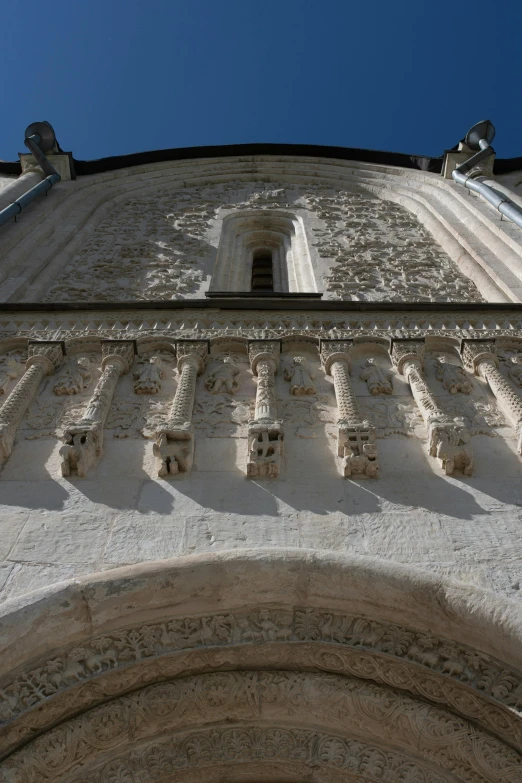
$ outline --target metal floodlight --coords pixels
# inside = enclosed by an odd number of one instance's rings
[[[33,123],[28,126],[25,131],[25,139],[27,139],[34,135],[39,136],[40,140],[38,143],[40,150],[44,153],[50,152],[54,147],[56,142],[56,138],[54,130],[49,122],[43,121]]]
[[[480,150],[480,140],[484,139],[488,142],[488,146],[492,142],[495,136],[495,126],[488,120],[477,122],[468,132],[465,138],[465,142],[467,146],[474,150]]]

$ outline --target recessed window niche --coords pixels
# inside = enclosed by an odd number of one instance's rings
[[[247,210],[228,215],[223,220],[221,235],[210,291],[240,292],[315,293],[317,290],[302,219],[296,215],[278,210]]]

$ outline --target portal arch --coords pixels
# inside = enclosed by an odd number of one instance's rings
[[[148,783],[184,780],[210,769],[234,770],[232,778],[298,780],[302,770],[316,770],[317,779],[431,781],[519,781],[522,744],[522,679],[517,665],[522,656],[522,621],[517,604],[472,587],[444,581],[403,566],[305,551],[272,549],[182,558],[107,572],[33,594],[5,606],[2,622],[2,709],[0,781],[110,782],[137,778]]]

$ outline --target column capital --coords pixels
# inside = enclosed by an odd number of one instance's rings
[[[495,343],[491,340],[463,340],[461,346],[461,355],[464,366],[466,370],[478,376],[480,364],[486,361],[492,361],[498,368],[498,359],[496,355]]]
[[[398,370],[399,374],[403,375],[406,363],[415,362],[423,369],[423,363],[425,348],[424,339],[397,339],[393,341],[390,353],[393,366]]]
[[[189,340],[181,340],[176,342],[177,363],[178,371],[181,372],[184,364],[188,361],[194,361],[197,365],[197,371],[200,375],[206,366],[209,349],[209,342],[206,340]]]
[[[257,376],[257,366],[261,360],[271,360],[274,364],[274,372],[277,371],[279,364],[279,356],[281,352],[281,340],[252,340],[248,342],[248,352],[250,364],[253,374]]]
[[[38,364],[44,367],[46,375],[52,375],[61,363],[65,354],[65,349],[63,341],[34,341],[30,340],[28,343],[28,359],[26,365],[27,368]]]
[[[331,368],[333,363],[337,361],[345,362],[350,369],[351,361],[351,352],[353,345],[353,340],[322,339],[320,345],[320,355],[323,366],[327,375],[331,375]]]
[[[102,340],[102,371],[106,369],[107,365],[111,363],[119,363],[122,367],[122,373],[125,374],[130,370],[137,352],[136,348],[136,344],[134,340]]]

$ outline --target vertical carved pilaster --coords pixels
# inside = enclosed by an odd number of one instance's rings
[[[339,414],[338,427],[338,453],[342,474],[345,478],[354,475],[377,478],[379,468],[378,464],[375,429],[369,422],[362,419],[358,407],[357,401],[350,382],[350,354],[353,341],[326,341],[321,342],[321,358],[326,374],[332,375]]]
[[[30,341],[28,347],[28,359],[26,365],[26,371],[0,408],[0,463],[4,462],[11,453],[17,428],[27,409],[37,393],[40,384],[45,376],[53,374],[60,364],[64,356],[63,343],[55,341]]]
[[[208,343],[204,341],[179,341],[177,345],[178,370],[180,377],[168,419],[156,433],[156,442],[154,446],[154,452],[161,460],[158,472],[159,477],[164,477],[190,471],[193,463],[194,443],[192,416],[194,404],[197,377],[203,370],[206,364],[208,352]]]
[[[63,477],[75,474],[83,478],[95,462],[103,453],[104,426],[118,381],[121,375],[128,372],[134,360],[135,347],[133,341],[116,341],[108,340],[102,342],[102,373],[80,421],[64,430],[63,437],[64,444],[59,451],[62,457],[61,467]]]
[[[493,341],[470,341],[464,340],[462,346],[462,358],[465,368],[487,382],[498,403],[499,407],[516,429],[517,437],[517,452],[522,455],[522,399],[508,379],[506,379],[498,368],[498,362]]]
[[[460,426],[448,417],[438,404],[423,375],[424,341],[420,340],[394,341],[391,352],[392,361],[397,370],[408,382],[414,398],[428,430],[428,450],[430,455],[439,459],[442,467],[447,475],[452,475],[455,470],[459,470],[466,475],[472,475],[473,460],[469,444],[471,437],[466,427]]]
[[[248,450],[247,475],[252,478],[259,477],[275,478],[279,476],[283,451],[284,428],[282,420],[277,418],[277,405],[275,389],[275,376],[279,365],[280,341],[261,340],[250,342],[249,347],[249,357],[252,373],[258,377],[255,408],[255,417],[248,425]]]

